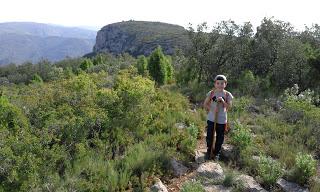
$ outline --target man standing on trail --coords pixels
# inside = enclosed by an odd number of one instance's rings
[[[214,157],[215,160],[219,160],[220,156],[220,152],[224,139],[224,133],[227,128],[227,110],[231,108],[232,103],[233,95],[229,92],[225,90],[227,83],[227,78],[223,75],[217,75],[214,80],[214,88],[206,94],[206,98],[204,102],[204,107],[208,113],[207,118],[207,134],[206,138],[207,146],[206,160],[212,159]],[[216,137],[214,137],[214,133],[216,133]]]

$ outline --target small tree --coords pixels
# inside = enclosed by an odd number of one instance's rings
[[[172,60],[170,56],[169,56],[165,59],[167,60],[166,64],[167,68],[167,78],[168,82],[172,81],[173,79],[174,74],[174,70],[172,64]]]
[[[32,79],[31,82],[34,83],[43,83],[43,81],[41,77],[42,76],[40,76],[37,74],[35,74]]]
[[[146,57],[143,55],[142,55],[138,57],[137,65],[138,73],[141,75],[145,76],[147,73],[147,69],[148,65]]]
[[[83,60],[80,65],[80,68],[85,71],[91,67],[93,66],[93,61],[92,63],[91,59],[87,59],[87,58]]]
[[[101,53],[97,55],[96,55],[93,60],[93,65],[98,65],[107,63],[106,62],[106,60],[103,54]]]
[[[159,85],[167,84],[168,80],[171,80],[173,76],[173,69],[171,63],[166,57],[163,53],[161,48],[159,45],[152,53],[149,58],[148,67],[149,72],[151,76],[156,82]]]
[[[238,80],[238,88],[242,95],[243,94],[257,94],[254,92],[256,92],[258,85],[258,80],[250,70],[246,70],[242,72],[240,78]]]

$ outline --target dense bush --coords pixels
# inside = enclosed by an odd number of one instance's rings
[[[190,159],[194,150],[202,122],[198,121],[198,114],[188,110],[188,100],[179,93],[156,87],[154,81],[139,75],[135,68],[129,67],[128,69],[120,70],[118,74],[110,78],[106,72],[90,73],[80,72],[76,75],[58,79],[51,82],[37,83],[26,85],[14,85],[0,88],[3,95],[0,100],[1,146],[1,165],[4,169],[0,172],[2,189],[6,191],[18,190],[23,191],[28,191],[32,189],[58,191],[70,190],[91,191],[121,191],[131,188],[142,190],[150,184],[150,177],[156,175],[161,177],[165,172],[169,176],[168,159],[173,156]],[[188,128],[179,130],[174,125],[179,122],[185,124]]]
[[[258,80],[250,70],[246,70],[242,72],[239,79],[237,81],[237,85],[238,89],[242,95],[257,95],[259,90],[258,91],[259,82]]]
[[[312,156],[308,154],[305,154],[299,153],[296,155],[295,164],[291,171],[290,176],[292,180],[302,184],[310,183],[310,178],[316,174],[316,170],[317,164],[316,160],[314,160]]]
[[[258,176],[262,183],[268,188],[275,185],[276,181],[282,176],[284,172],[281,163],[278,162],[270,157],[260,156],[258,167]]]
[[[173,79],[173,75],[174,73],[173,68],[171,63],[171,59],[169,59],[164,55],[160,46],[159,46],[152,52],[149,58],[148,65],[148,70],[151,76],[155,81],[157,84],[161,85],[165,84],[169,82]]]
[[[192,182],[185,182],[182,186],[181,192],[203,192],[205,191],[203,187],[200,182],[194,181]]]
[[[141,75],[145,76],[147,73],[148,62],[145,56],[143,55],[141,56],[140,57],[139,55],[138,60],[136,64],[137,70],[138,68],[138,73]]]
[[[231,133],[231,143],[235,145],[238,148],[242,150],[249,146],[252,142],[251,134],[250,129],[247,128],[240,123],[241,122],[235,121],[234,127]]]

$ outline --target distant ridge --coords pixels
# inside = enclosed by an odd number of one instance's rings
[[[42,59],[47,59],[51,61],[55,61],[60,60],[66,57],[77,57],[92,51],[92,49],[95,40],[96,32],[92,30],[84,29],[77,27],[67,27],[55,25],[30,22],[8,22],[4,23],[0,23],[0,65],[12,63],[20,64],[27,61],[36,62]]]

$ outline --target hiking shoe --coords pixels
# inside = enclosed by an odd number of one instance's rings
[[[214,157],[214,161],[220,161],[220,154],[218,154]]]
[[[205,153],[204,160],[206,161],[210,160],[210,155],[207,153]]]

